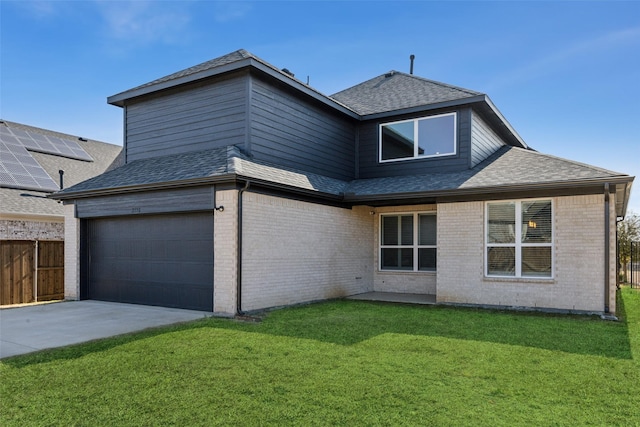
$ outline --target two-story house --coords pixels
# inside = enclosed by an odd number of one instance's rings
[[[66,254],[75,254],[66,271],[65,296],[206,310],[223,315],[370,292],[432,295],[436,302],[615,313],[615,219],[624,216],[633,177],[537,152],[527,146],[485,94],[393,71],[328,97],[243,49],[107,98],[109,103],[124,109],[125,165],[56,194],[66,208]]]

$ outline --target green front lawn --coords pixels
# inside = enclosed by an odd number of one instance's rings
[[[624,288],[620,300],[623,322],[611,322],[583,316],[561,316],[428,306],[412,306],[349,301],[337,301],[279,310],[265,315],[261,323],[212,319],[3,360],[0,364],[0,426],[59,425],[112,426],[193,425],[303,425],[455,425],[640,425],[640,292]]]

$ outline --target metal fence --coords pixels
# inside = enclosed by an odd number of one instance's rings
[[[640,242],[631,242],[631,252],[630,250],[631,257],[629,265],[629,281],[631,284],[631,288],[635,287],[640,288]]]

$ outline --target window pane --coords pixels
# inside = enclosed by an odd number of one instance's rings
[[[488,236],[487,243],[515,243],[515,203],[490,203],[488,206],[488,225],[487,230]]]
[[[418,155],[423,156],[450,154],[455,152],[455,115],[447,115],[426,119],[418,120],[418,142],[419,144]]]
[[[398,226],[399,216],[382,216],[382,245],[399,245],[398,232]]]
[[[534,202],[522,202],[522,243],[552,243],[551,202],[552,201],[536,201]]]
[[[419,264],[418,269],[424,271],[436,271],[436,252],[437,252],[435,248],[419,248],[418,251]]]
[[[436,215],[419,215],[419,245],[436,245],[437,238],[436,233]]]
[[[381,130],[382,135],[381,148],[382,151],[381,156],[382,160],[396,159],[401,158],[414,157],[414,122],[412,121],[386,125],[382,125]]]
[[[515,248],[509,247],[493,247],[488,249],[488,254],[487,258],[488,266],[488,275],[515,276]]]
[[[409,245],[413,245],[413,215],[404,215],[400,217],[401,219],[401,242],[400,244],[404,246]]]
[[[551,277],[551,247],[522,247],[522,276]]]
[[[382,269],[399,270],[413,270],[413,249],[384,248],[381,249]]]

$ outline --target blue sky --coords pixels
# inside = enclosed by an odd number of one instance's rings
[[[417,75],[486,93],[526,142],[536,150],[640,177],[640,2],[588,1],[545,2],[423,1],[397,2],[260,1],[246,2],[182,1],[0,1],[0,115],[3,119],[115,143],[122,144],[122,110],[106,103],[106,97],[243,47],[279,68],[287,68],[325,94],[331,94],[390,70],[409,71],[409,54],[416,55],[414,71]],[[629,208],[640,214],[640,182],[635,183]]]

